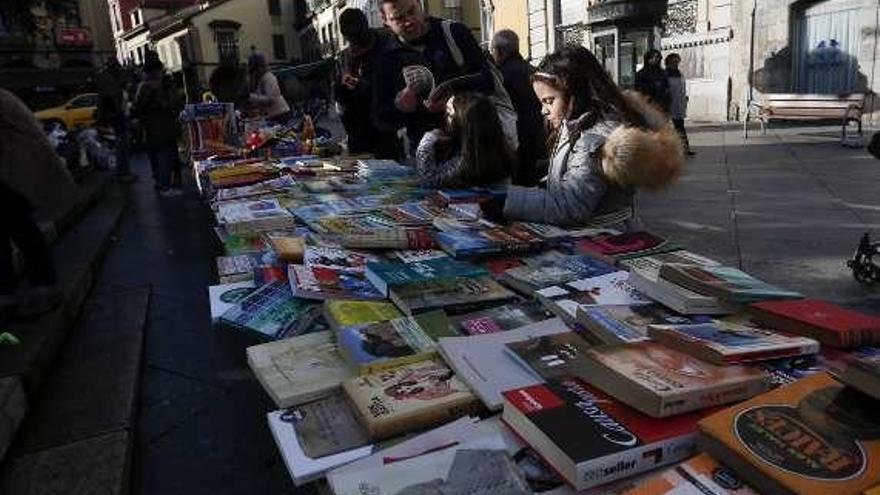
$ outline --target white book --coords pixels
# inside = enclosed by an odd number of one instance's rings
[[[321,478],[330,470],[367,456],[371,454],[373,450],[372,444],[347,451],[318,458],[311,458],[306,456],[299,442],[293,424],[282,419],[285,409],[268,413],[267,417],[270,429],[290,475],[295,485],[299,486]]]
[[[681,314],[688,315],[722,315],[732,313],[731,309],[724,306],[717,298],[697,293],[659,277],[659,270],[644,270],[633,268],[629,275],[629,283],[639,291],[654,300]]]
[[[239,233],[293,227],[296,223],[293,215],[279,203],[278,199],[272,198],[252,201],[222,202],[218,204],[217,221],[231,233]]]
[[[579,280],[538,290],[536,294],[546,307],[567,322],[576,322],[577,308],[582,305],[627,305],[646,304],[652,302],[632,286],[628,281],[629,273],[621,270],[603,275]]]
[[[542,381],[532,370],[523,366],[508,354],[506,343],[517,342],[547,335],[570,332],[569,328],[558,318],[554,318],[516,329],[504,332],[464,337],[447,337],[439,339],[438,344],[441,353],[447,363],[461,380],[468,384],[472,390],[490,410],[500,410],[502,406],[502,392],[508,390],[541,383]]]
[[[243,281],[234,283],[217,285],[208,287],[211,315],[212,321],[217,321],[219,317],[255,288],[255,284],[251,281]]]

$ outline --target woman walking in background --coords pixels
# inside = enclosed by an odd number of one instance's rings
[[[668,77],[662,66],[662,55],[657,49],[651,49],[646,52],[643,59],[644,63],[642,68],[636,74],[635,86],[637,90],[648,98],[665,112],[669,112],[669,105],[670,91]]]
[[[682,58],[676,53],[672,53],[665,58],[665,66],[668,80],[669,94],[669,111],[670,117],[683,142],[687,155],[694,155],[695,153],[691,150],[684,123],[687,113],[688,99],[686,82],[682,74],[678,68]]]

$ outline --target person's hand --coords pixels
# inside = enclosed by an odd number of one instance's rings
[[[397,95],[394,102],[397,109],[404,113],[412,113],[416,111],[418,104],[418,100],[415,91],[408,86],[400,91]]]

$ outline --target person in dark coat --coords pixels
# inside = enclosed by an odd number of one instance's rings
[[[341,119],[348,137],[348,151],[352,153],[368,152],[381,159],[400,159],[400,146],[396,130],[383,130],[374,125],[371,118],[373,84],[376,59],[381,45],[389,35],[370,28],[366,17],[360,9],[348,8],[341,13],[339,20],[341,34],[349,46],[340,53],[337,74],[334,83],[334,97],[341,108]]]
[[[512,184],[529,187],[537,185],[540,180],[547,172],[547,159],[548,155],[546,143],[547,138],[544,119],[541,113],[541,106],[533,90],[531,80],[533,69],[524,59],[519,52],[519,37],[513,30],[503,30],[495,33],[491,45],[491,56],[499,67],[504,79],[504,84],[517,114],[517,132],[519,143],[517,165],[512,174]]]
[[[657,49],[651,49],[646,52],[644,56],[644,63],[643,68],[636,73],[636,89],[650,100],[661,108],[665,112],[669,113],[670,99],[670,94],[668,76],[666,72],[662,67],[662,55]]]
[[[172,174],[177,162],[177,142],[180,130],[178,119],[181,107],[171,83],[164,75],[164,66],[156,55],[147,58],[144,69],[145,78],[136,91],[134,109],[144,129],[147,148],[156,183],[155,187],[163,197],[180,196],[180,190],[172,188]]]

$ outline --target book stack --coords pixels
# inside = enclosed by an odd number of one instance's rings
[[[286,209],[281,206],[276,198],[252,201],[232,202],[224,202],[219,205],[217,215],[217,221],[231,233],[237,233],[292,228],[295,224],[295,217]]]

